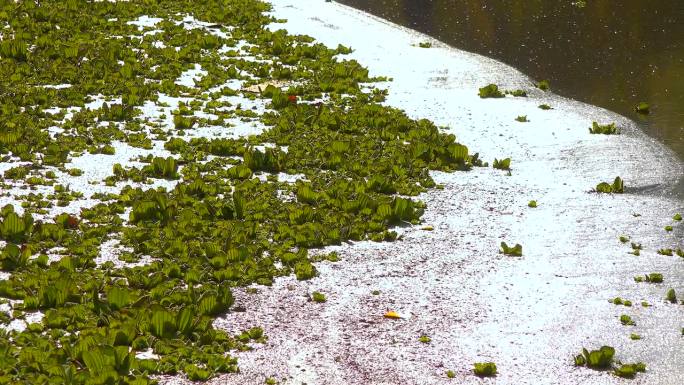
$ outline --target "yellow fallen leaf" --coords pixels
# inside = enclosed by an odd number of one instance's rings
[[[397,312],[393,311],[389,311],[384,314],[385,319],[386,318],[395,319],[401,319],[401,317]]]

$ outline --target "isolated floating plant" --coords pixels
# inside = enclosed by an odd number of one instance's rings
[[[643,276],[637,276],[633,279],[637,282],[661,283],[663,282],[663,275],[660,273],[649,273],[651,274],[646,274]]]
[[[588,351],[587,349],[582,348],[582,353],[574,357],[574,362],[576,366],[586,366],[593,369],[606,369],[612,366],[615,353],[615,348],[608,346],[603,346],[597,350]]]
[[[626,378],[634,378],[637,372],[646,372],[646,365],[640,362],[635,364],[620,364],[620,366],[616,367],[613,372],[616,376]]]
[[[616,305],[623,305],[629,307],[630,307],[632,306],[632,302],[629,300],[625,300],[619,297],[617,297],[613,299],[608,301]]]
[[[522,246],[519,244],[514,245],[516,246],[510,247],[504,242],[501,242],[500,247],[500,253],[511,256],[522,256]]]
[[[479,92],[478,94],[480,98],[501,98],[505,97],[505,94],[501,92],[496,84],[490,84],[484,87],[480,88],[479,87]]]
[[[548,110],[552,109],[552,107],[546,104],[542,104],[537,107],[543,110]]]
[[[543,91],[548,91],[550,88],[550,82],[547,80],[542,80],[538,82],[535,85],[537,88]]]
[[[636,324],[629,315],[624,314],[620,316],[620,321],[622,325],[631,326],[637,325]]]
[[[666,296],[666,300],[670,302],[676,304],[677,302],[677,298],[675,290],[672,288],[671,288],[667,291]]]
[[[523,90],[519,89],[512,91],[506,91],[506,94],[509,94],[515,97],[527,97],[527,92]]]
[[[482,377],[489,377],[496,376],[497,372],[497,367],[495,363],[491,362],[479,362],[474,364],[473,371],[475,375]]]
[[[644,114],[649,114],[650,112],[650,106],[648,103],[644,102],[640,102],[635,106],[635,110],[637,113]]]
[[[612,184],[606,182],[602,182],[597,185],[594,191],[600,193],[624,193],[624,183],[620,177],[616,177]]]
[[[529,120],[528,120],[526,115],[521,115],[523,116],[517,116],[515,120],[519,122],[529,122]]]
[[[493,168],[503,170],[510,170],[511,158],[506,158],[501,160],[495,159],[493,163]]]
[[[323,303],[327,301],[327,299],[325,295],[319,292],[313,292],[311,296],[311,299],[315,302],[319,303]]]
[[[616,127],[616,123],[612,123],[604,125],[600,125],[596,122],[592,122],[592,127],[589,128],[589,132],[592,134],[596,134],[615,135],[620,134],[620,129]]]

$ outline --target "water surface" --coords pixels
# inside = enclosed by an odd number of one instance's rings
[[[569,0],[552,1],[532,0],[341,0],[341,2],[427,34],[458,48],[489,56],[513,66],[535,79],[548,79],[555,93],[610,109],[638,121],[645,131],[674,149],[684,160],[684,0],[625,0],[618,2],[607,0],[589,0],[585,7],[578,7]],[[634,106],[643,100],[651,105],[651,115],[644,116],[634,112]]]

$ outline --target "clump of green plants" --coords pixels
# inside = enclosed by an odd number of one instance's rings
[[[650,106],[648,103],[644,102],[640,102],[635,106],[635,110],[637,113],[644,114],[649,114],[650,112]]]
[[[519,244],[514,245],[516,246],[510,247],[505,243],[507,242],[501,242],[500,247],[500,253],[503,253],[504,255],[515,256],[522,256],[522,246]]]
[[[528,207],[532,208],[536,208],[538,205],[536,200],[530,200],[528,203]]]
[[[505,97],[505,94],[501,92],[496,84],[490,84],[486,86],[479,89],[479,93],[478,94],[480,98],[501,98]]]
[[[640,362],[635,364],[622,364],[618,367],[615,368],[613,372],[616,376],[624,378],[634,378],[637,372],[646,372],[646,365]]]
[[[425,41],[427,42],[421,42],[419,43],[419,47],[424,48],[431,48],[433,43]]]
[[[419,337],[419,341],[426,344],[431,342],[431,338],[429,336],[425,335],[422,335]]]
[[[662,248],[664,249],[659,249],[657,252],[658,254],[668,256],[673,256],[673,250],[668,248]]]
[[[608,301],[616,305],[623,305],[629,307],[633,306],[632,305],[632,303],[630,300],[626,300],[619,297],[617,297]]]
[[[509,94],[515,97],[527,97],[527,92],[523,90],[519,89],[512,91],[506,91],[506,94]]]
[[[624,314],[623,313],[620,317],[620,321],[622,325],[631,326],[637,325],[629,315]]]
[[[669,232],[673,231],[673,226],[669,225],[668,225],[664,227],[665,231]]]
[[[646,274],[643,276],[638,276],[634,278],[636,282],[662,283],[663,281],[663,275],[660,273],[649,273],[651,274]]]
[[[516,118],[515,120],[519,122],[529,122],[529,120],[528,120],[526,115],[522,115],[517,117]]]
[[[641,340],[642,338],[639,334],[633,333],[630,334],[630,339],[633,340]]]
[[[327,301],[327,300],[326,296],[322,293],[316,291],[312,293],[311,298],[314,302],[321,303],[323,303]]]
[[[612,366],[615,353],[615,348],[608,346],[603,346],[596,350],[589,351],[583,347],[581,354],[575,356],[574,360],[575,366],[586,366],[593,369],[606,369]]]
[[[456,377],[456,376],[455,372],[451,370],[447,370],[445,374],[446,374],[447,378],[448,378],[452,379]]]
[[[596,122],[592,122],[592,127],[589,128],[589,133],[593,134],[615,135],[620,134],[620,129],[616,127],[616,123],[612,123],[604,125],[600,125]]]
[[[667,291],[666,295],[666,299],[668,302],[676,304],[677,302],[677,298],[675,290],[672,288],[671,288]]]
[[[678,221],[682,221],[682,215],[678,213],[677,213],[673,216],[673,220]]]
[[[628,236],[622,235],[619,238],[620,242],[625,243],[629,241],[631,239]]]
[[[597,185],[594,191],[600,193],[624,193],[624,182],[619,176],[615,178],[612,184],[606,182],[602,182]]]
[[[503,170],[511,170],[510,166],[511,164],[511,158],[506,158],[501,160],[495,159],[493,163],[493,168]]]
[[[352,50],[345,47],[329,48],[308,38],[266,28],[273,22],[265,2],[247,0],[165,1],[128,2],[18,2],[2,9],[3,38],[18,36],[23,40],[3,40],[0,49],[3,87],[13,91],[3,95],[0,116],[0,158],[32,165],[8,168],[4,178],[34,184],[51,184],[70,158],[87,153],[111,153],[117,141],[146,151],[162,145],[172,156],[140,156],[143,168],[115,165],[104,183],[117,191],[96,196],[98,201],[76,213],[52,216],[46,211],[35,222],[30,211],[83,198],[55,184],[54,193],[24,199],[29,208],[21,215],[8,208],[1,210],[2,270],[12,275],[0,281],[0,298],[14,301],[12,319],[19,319],[38,309],[45,314],[43,320],[21,332],[13,330],[0,334],[0,383],[151,384],[155,376],[179,374],[198,381],[239,370],[233,354],[267,339],[258,327],[234,335],[213,326],[217,316],[236,309],[231,291],[238,287],[271,284],[276,277],[293,274],[302,281],[318,275],[310,249],[363,240],[396,241],[395,225],[419,224],[426,205],[415,197],[436,186],[429,171],[465,171],[485,163],[428,120],[413,120],[399,110],[380,105],[385,93],[377,89],[367,93],[365,89],[383,78],[372,78],[360,63],[340,57]],[[248,138],[198,137],[202,132],[184,132],[198,126],[224,127],[228,134],[231,117],[265,126],[263,133]],[[241,79],[247,87],[275,79],[293,85],[257,93],[238,91],[224,85],[231,79]],[[122,265],[98,260],[103,241],[116,238],[127,251],[118,258]],[[162,95],[181,100],[169,125],[165,113],[154,119],[143,114],[143,106],[175,107],[160,101]],[[223,96],[240,96],[261,101],[273,108],[262,114],[222,100]],[[221,47],[232,48],[236,41],[246,41],[254,61],[216,54]],[[206,73],[187,86],[177,84],[175,80],[199,62]],[[178,17],[192,16],[212,27],[187,29]],[[163,19],[153,28],[128,24],[142,16]],[[295,183],[278,182],[278,173],[306,175]],[[152,29],[159,29],[168,48],[153,46]],[[100,108],[88,107],[97,94],[108,101]],[[159,359],[140,359],[137,354],[151,349]],[[174,180],[152,189],[149,178]],[[65,133],[52,136],[50,127],[59,127]],[[53,84],[70,84],[64,89],[46,88]],[[68,117],[66,109],[82,107]],[[59,250],[59,255],[46,256],[50,250]],[[59,114],[46,111],[57,106]]]
[[[535,85],[537,88],[543,91],[548,91],[550,88],[550,84],[548,80],[540,80],[542,81],[538,81]]]
[[[537,107],[543,110],[548,110],[552,109],[552,107],[546,104],[542,104]]]
[[[473,371],[475,375],[482,377],[491,377],[497,375],[497,365],[493,362],[479,362],[474,364]]]

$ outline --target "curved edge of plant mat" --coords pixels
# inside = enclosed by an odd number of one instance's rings
[[[237,332],[260,321],[269,341],[239,355],[240,372],[211,380],[215,384],[305,383],[310,384],[418,384],[483,383],[472,372],[474,362],[494,361],[498,369],[496,384],[542,383],[546,384],[623,383],[613,372],[574,367],[572,358],[585,348],[613,345],[620,362],[645,362],[648,370],[629,383],[675,385],[684,375],[682,367],[684,308],[664,302],[666,287],[684,290],[683,259],[658,257],[656,250],[664,246],[682,247],[682,226],[667,234],[662,228],[683,205],[671,190],[682,173],[682,164],[668,149],[641,133],[631,121],[608,111],[535,89],[533,81],[514,69],[490,59],[447,47],[439,41],[338,4],[311,0],[271,0],[276,18],[289,20],[272,28],[307,34],[331,47],[342,43],[355,49],[351,56],[370,69],[372,75],[389,75],[387,104],[404,110],[414,118],[428,118],[457,135],[460,142],[479,150],[483,160],[512,158],[511,173],[489,168],[477,168],[466,174],[431,173],[442,188],[419,196],[427,205],[422,225],[398,229],[403,239],[392,243],[359,242],[325,250],[339,252],[341,262],[318,262],[319,277],[302,282],[290,277],[278,278],[272,287],[255,287],[235,293],[236,303],[245,307],[246,312],[231,313],[215,322],[218,327]],[[497,83],[502,89],[525,89],[528,98],[479,99],[478,87]],[[620,175],[625,182],[627,194],[600,194],[590,192],[598,183]],[[622,130],[622,136],[589,135],[593,120],[605,124],[615,121]],[[663,272],[667,284],[637,284],[632,277],[653,271]],[[499,254],[499,242],[524,245],[521,258]],[[644,248],[638,257],[618,238],[625,233]],[[628,309],[607,301],[617,296],[631,299],[635,305]],[[619,319],[622,313],[632,314],[637,326],[621,326]],[[325,303],[310,300],[312,292],[325,293]],[[161,383],[182,383],[178,378],[164,378]],[[388,311],[396,312],[400,319],[383,317]],[[640,333],[642,340],[630,340],[630,333]],[[537,200],[538,207],[528,207],[529,200]],[[514,121],[523,114],[529,122]],[[536,108],[543,104],[552,106],[551,110]]]

